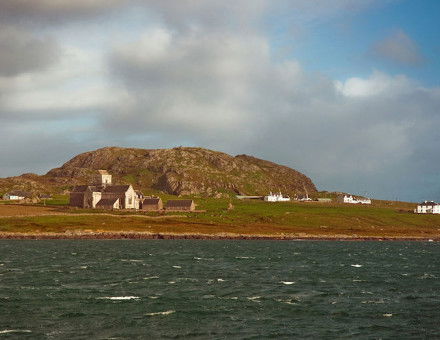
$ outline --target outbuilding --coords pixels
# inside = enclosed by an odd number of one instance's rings
[[[3,195],[3,200],[13,200],[17,201],[26,199],[27,198],[32,198],[32,194],[28,192],[17,190],[13,191],[12,191]]]
[[[108,209],[106,210],[120,209],[120,199],[115,197],[111,198],[103,198],[96,204],[96,208],[99,209]]]
[[[195,204],[193,200],[169,200],[166,205],[165,209],[169,211],[194,211],[195,209]]]
[[[141,208],[142,210],[151,211],[155,211],[162,210],[163,208],[163,203],[160,197],[154,197],[152,198],[145,198],[142,202]]]

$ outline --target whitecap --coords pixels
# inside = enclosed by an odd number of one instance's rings
[[[139,297],[137,296],[117,296],[113,297],[100,297],[97,299],[104,299],[120,301],[123,300],[128,300],[139,299]]]
[[[385,317],[391,317],[394,315],[390,313],[386,313],[382,315]]]
[[[26,330],[10,329],[6,329],[4,330],[0,330],[0,334],[17,333],[32,333],[32,331],[30,330]]]
[[[359,268],[363,266],[364,265],[357,264],[353,264],[350,266],[354,267]]]
[[[247,297],[248,300],[256,302],[261,302],[258,300],[262,297],[260,296],[255,296],[251,297]]]
[[[433,239],[429,239],[428,242],[434,242],[434,240]]]
[[[151,276],[147,277],[144,277],[143,280],[157,279],[160,277],[158,276]]]
[[[181,266],[173,265],[172,267],[177,269],[181,269]]]
[[[293,281],[282,281],[280,282],[286,285],[291,285],[296,283]]]
[[[78,268],[82,269],[86,269],[89,267],[87,266],[81,266]]]
[[[192,258],[199,261],[202,260],[208,261],[212,261],[215,259],[213,258],[204,258],[198,257],[194,257]]]
[[[218,278],[217,281],[220,282],[225,282],[225,280],[221,278]]]
[[[238,256],[234,258],[238,259],[255,259],[255,257],[241,256]]]
[[[175,310],[169,310],[168,311],[158,312],[154,312],[144,314],[147,316],[152,316],[165,315],[169,315],[175,313]]]
[[[167,283],[171,284],[175,284],[177,282],[173,281],[170,281]]]

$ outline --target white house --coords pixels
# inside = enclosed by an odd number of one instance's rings
[[[367,198],[355,197],[351,195],[345,195],[342,197],[342,201],[343,203],[356,204],[371,204],[371,199]]]
[[[17,191],[12,191],[3,195],[3,200],[14,200],[18,201],[23,200],[26,198],[31,198],[32,195],[30,193],[23,191],[15,190]]]
[[[420,203],[414,211],[415,213],[424,214],[440,214],[440,204],[437,203],[432,201],[425,201],[421,203]]]
[[[283,196],[280,191],[278,194],[270,192],[270,194],[264,197],[264,201],[269,202],[281,202],[290,201],[290,197],[286,196]]]

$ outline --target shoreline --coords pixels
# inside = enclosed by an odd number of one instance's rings
[[[120,240],[124,239],[131,240],[173,240],[177,239],[196,240],[261,240],[284,241],[375,241],[379,242],[384,241],[408,241],[431,242],[440,242],[440,237],[431,238],[427,237],[415,237],[367,236],[363,237],[346,235],[336,235],[332,236],[324,235],[320,236],[312,235],[291,236],[287,235],[249,235],[227,234],[186,234],[164,233],[126,232],[79,232],[57,233],[28,233],[6,232],[0,232],[0,240],[77,240],[91,239],[98,240]]]

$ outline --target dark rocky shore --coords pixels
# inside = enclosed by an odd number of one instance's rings
[[[326,236],[287,236],[236,235],[214,235],[192,234],[171,234],[153,233],[131,232],[79,232],[77,233],[0,233],[0,239],[15,239],[19,240],[28,239],[38,240],[49,239],[134,239],[160,239],[165,240],[182,239],[215,240],[286,240],[294,240],[334,241],[425,241],[434,241],[439,242],[440,238],[412,237],[352,237],[348,235],[336,235],[332,237]]]

